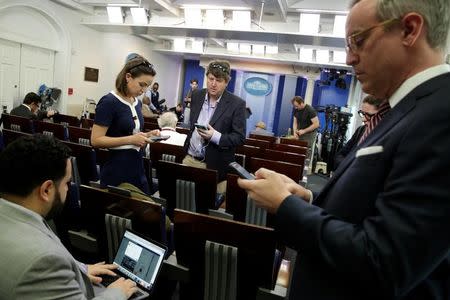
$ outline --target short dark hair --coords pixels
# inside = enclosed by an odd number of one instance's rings
[[[128,92],[126,77],[126,73],[130,73],[133,78],[140,76],[144,74],[154,76],[156,75],[156,71],[154,70],[153,65],[148,62],[145,58],[139,56],[139,57],[129,60],[122,69],[117,76],[116,81],[116,88],[119,93],[126,96]]]
[[[295,102],[299,104],[300,104],[304,103],[304,99],[300,96],[294,96],[291,101],[292,104]]]
[[[377,108],[380,106],[383,101],[382,99],[379,99],[371,95],[367,95],[362,101],[364,103],[366,103],[372,105]]]
[[[211,74],[217,78],[221,78],[225,79],[225,81],[229,83],[231,70],[230,69],[230,65],[228,61],[224,61],[217,60],[213,61],[208,65],[206,75],[207,75]]]
[[[27,93],[23,101],[23,103],[28,105],[34,103],[38,104],[42,102],[42,100],[40,96],[33,92],[28,92],[30,93]]]
[[[157,85],[159,89],[159,83],[158,82],[154,82],[152,86]],[[154,75],[153,74],[153,76],[154,76]]]
[[[195,82],[197,83],[197,86],[199,82],[198,79],[194,78],[190,80],[190,82],[191,84]]]
[[[37,187],[47,180],[52,180],[56,182],[62,179],[66,175],[67,160],[70,156],[70,149],[65,145],[52,137],[39,134],[38,135],[22,137],[10,143],[0,155],[0,194],[10,194],[23,197],[27,196]]]

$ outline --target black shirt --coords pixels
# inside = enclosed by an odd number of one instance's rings
[[[300,110],[294,110],[294,116],[296,117],[297,121],[297,130],[304,129],[312,125],[311,119],[315,117],[317,117],[317,113],[314,108],[313,109],[310,105],[306,104],[304,109]],[[316,131],[317,129],[313,130]]]

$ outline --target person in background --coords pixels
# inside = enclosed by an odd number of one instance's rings
[[[245,101],[230,92],[226,91],[226,87],[230,79],[230,64],[226,61],[213,61],[208,65],[206,73],[207,79],[207,88],[200,90],[193,90],[191,97],[190,128],[191,130],[186,140],[184,147],[187,155],[183,160],[183,164],[196,167],[213,169],[218,171],[218,193],[224,193],[226,189],[226,176],[228,169],[228,164],[234,160],[235,149],[244,143],[245,139],[246,126],[245,109]],[[208,130],[200,129],[196,129],[195,123],[207,126]]]
[[[385,99],[369,123],[373,129],[347,156],[327,184],[310,205],[312,197],[310,192],[280,174],[264,169],[256,171],[256,180],[238,180],[239,185],[248,191],[250,198],[275,215],[275,231],[282,242],[298,251],[289,294],[289,299],[356,299],[429,300],[448,299],[450,294],[450,184],[450,66],[444,62],[450,25],[450,1],[443,0],[353,0],[346,20],[347,64],[352,66],[364,92],[380,99]],[[384,115],[380,114],[383,106],[391,107]]]
[[[101,169],[100,183],[104,188],[108,185],[117,186],[124,182],[130,183],[149,194],[149,187],[144,168],[142,150],[149,142],[149,137],[153,135],[159,135],[159,130],[155,130],[145,133],[143,131],[142,103],[135,98],[140,95],[149,87],[156,73],[152,65],[142,56],[128,61],[117,76],[115,90],[102,97],[97,104],[94,124],[91,135],[91,143],[95,148],[109,148],[109,158]]]
[[[309,105],[305,103],[303,98],[299,96],[294,96],[291,102],[294,108],[293,131],[294,137],[300,140],[308,142],[308,149],[307,158],[311,158],[312,153],[314,152],[314,148],[316,139],[317,131],[320,125],[317,113],[314,108]]]
[[[274,133],[266,130],[266,125],[263,121],[259,121],[255,126],[255,130],[252,131],[251,134],[263,135],[268,136],[274,136]]]
[[[159,93],[158,88],[159,90],[159,85],[156,81],[152,86],[152,88],[150,91],[150,97],[152,105],[153,105],[158,113],[161,113],[161,109],[162,111],[159,101]]]
[[[184,102],[185,106],[184,113],[184,123],[189,125],[189,121],[190,113],[191,102],[192,92],[198,89],[198,79],[195,78],[190,80],[190,88],[185,97]]]
[[[38,109],[42,100],[39,95],[33,92],[26,93],[26,95],[21,105],[11,110],[10,114],[12,115],[29,118],[35,120],[42,120],[46,118],[50,118],[57,113],[53,110],[46,111],[42,111]]]
[[[187,135],[176,132],[176,127],[178,120],[176,114],[172,112],[165,112],[159,116],[158,121],[157,119],[160,130],[161,136],[170,136],[170,138],[160,142],[174,145],[183,146],[185,142]]]
[[[152,106],[150,99],[148,97],[144,96],[142,100],[142,115],[145,117],[158,117],[158,114],[154,112],[157,109],[151,109],[150,106]]]
[[[101,275],[115,275],[116,265],[100,263],[92,265],[86,265],[75,260],[49,226],[46,220],[52,219],[62,211],[72,174],[69,148],[52,137],[41,135],[34,135],[20,138],[9,144],[7,148],[0,153],[0,226],[2,230],[0,237],[0,271],[5,274],[0,281],[1,299],[127,299],[136,291],[135,283],[129,279],[119,278],[106,288],[98,285],[102,280]]]
[[[361,108],[358,113],[362,120],[363,124],[357,128],[352,136],[336,155],[334,162],[334,170],[336,170],[339,165],[342,161],[347,155],[358,143],[363,135],[365,131],[366,125],[370,120],[377,112],[382,100],[376,98],[368,94],[362,101]]]

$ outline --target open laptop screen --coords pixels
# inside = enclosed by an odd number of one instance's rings
[[[113,263],[118,265],[118,271],[122,273],[149,291],[153,286],[158,272],[164,259],[165,249],[127,230],[124,235]]]

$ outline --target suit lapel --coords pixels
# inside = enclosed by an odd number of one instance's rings
[[[230,100],[230,98],[228,92],[225,90],[223,93],[221,98],[215,110],[213,115],[210,120],[210,124],[213,128],[215,123],[226,110],[229,104]]]

